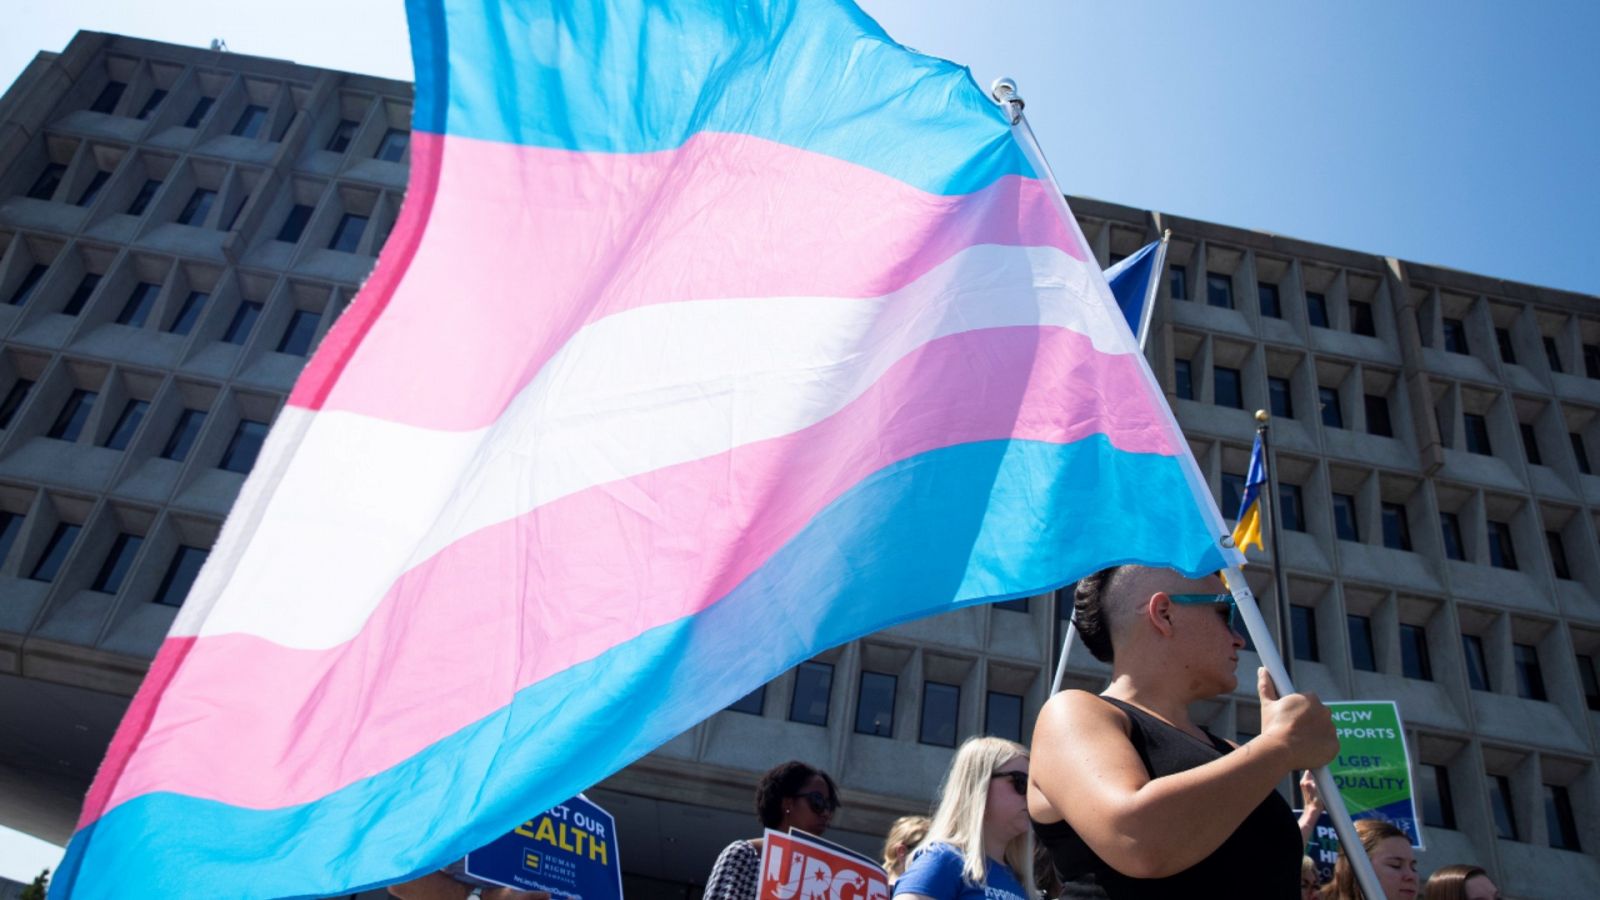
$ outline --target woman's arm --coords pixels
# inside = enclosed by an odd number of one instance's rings
[[[1302,813],[1299,819],[1299,826],[1302,837],[1302,844],[1308,844],[1324,808],[1311,770],[1305,770],[1299,782],[1303,799]]]
[[[1291,770],[1323,764],[1337,752],[1337,740],[1328,711],[1313,696],[1295,695],[1279,700],[1264,671],[1259,673],[1263,729],[1261,735],[1219,759],[1187,771],[1151,779],[1128,738],[1122,713],[1096,696],[1079,691],[1062,692],[1047,703],[1036,724],[1030,768],[1038,795],[1030,797],[1030,811],[1039,822],[1064,818],[1102,860],[1127,876],[1142,878],[1164,877],[1192,867],[1218,848]]]

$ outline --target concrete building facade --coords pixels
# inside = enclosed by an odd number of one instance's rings
[[[318,339],[354,296],[392,225],[406,186],[411,90],[401,82],[110,35],[80,33],[61,54],[43,53],[0,100],[0,800],[0,822],[64,843],[96,763],[239,490],[261,440]],[[1407,728],[1427,829],[1422,869],[1468,860],[1490,868],[1508,897],[1557,897],[1600,882],[1600,683],[1600,300],[1085,199],[1070,200],[1102,265],[1171,229],[1174,238],[1147,354],[1225,511],[1235,508],[1259,407],[1274,411],[1296,681],[1327,698],[1398,700]],[[837,776],[846,802],[832,836],[871,852],[895,815],[927,810],[955,743],[979,732],[1027,739],[1051,684],[1061,604],[1047,595],[906,624],[823,653],[680,736],[590,793],[618,817],[629,896],[695,898],[718,849],[758,830],[750,798],[759,772],[786,758],[807,759]],[[1247,738],[1260,727],[1251,677],[1240,691],[1198,711],[1218,734]],[[1099,690],[1107,672],[1079,648],[1069,668],[1069,684]],[[1251,579],[1269,614],[1278,601],[1265,565]]]

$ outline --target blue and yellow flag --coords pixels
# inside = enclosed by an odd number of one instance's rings
[[[1246,478],[1245,488],[1237,517],[1237,523],[1232,535],[1236,547],[1241,551],[1246,551],[1252,545],[1258,548],[1264,548],[1262,537],[1262,519],[1261,498],[1262,490],[1267,482],[1266,466],[1261,438],[1258,433],[1255,441]]]

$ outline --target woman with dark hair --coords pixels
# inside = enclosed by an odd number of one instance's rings
[[[826,829],[833,814],[840,806],[835,784],[826,773],[798,761],[788,761],[772,768],[760,779],[755,796],[755,807],[759,819],[766,828],[781,831],[796,829],[820,836]],[[704,900],[754,900],[758,892],[762,838],[734,841],[721,852],[709,876],[704,893]]]
[[[1497,887],[1483,867],[1461,864],[1456,864],[1439,868],[1428,879],[1423,892],[1424,900],[1500,900],[1501,895]]]
[[[1409,837],[1392,823],[1379,819],[1362,819],[1354,823],[1357,833],[1374,869],[1386,900],[1414,900],[1418,893],[1416,864]],[[1356,881],[1354,871],[1342,847],[1332,879],[1322,890],[1322,900],[1363,900],[1363,895]]]
[[[1113,665],[1111,683],[1102,694],[1064,690],[1045,703],[1034,732],[1028,805],[1036,837],[1050,849],[1063,884],[1062,898],[1125,898],[1211,896],[1297,898],[1304,846],[1292,810],[1274,788],[1291,772],[1324,764],[1337,753],[1338,741],[1329,711],[1311,695],[1278,696],[1264,670],[1257,673],[1262,733],[1240,747],[1216,737],[1190,719],[1189,705],[1234,691],[1238,653],[1243,646],[1232,598],[1218,576],[1195,579],[1167,570],[1125,565],[1082,580],[1073,601],[1078,631],[1094,656]]]

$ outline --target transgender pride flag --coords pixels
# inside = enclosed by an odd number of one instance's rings
[[[1206,573],[1236,560],[1183,442],[1084,241],[1020,151],[1003,115],[961,67],[900,48],[860,11],[840,0],[410,1],[417,88],[410,194],[373,275],[301,377],[206,567],[117,735],[91,793],[52,894],[77,898],[326,896],[434,869],[610,774],[808,656],[880,628],[973,603],[1043,593],[1104,565],[1134,560]]]

